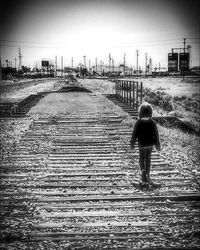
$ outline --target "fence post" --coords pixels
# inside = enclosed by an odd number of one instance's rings
[[[120,97],[121,101],[123,101],[123,84],[121,80],[120,79],[121,92],[121,96]]]
[[[143,88],[143,84],[144,83],[140,82],[140,106],[142,103],[142,96]]]
[[[131,81],[129,81],[129,100],[130,98],[129,102],[129,106],[131,106]]]
[[[126,95],[124,96],[126,96],[125,101],[126,104],[128,101],[128,91],[127,86],[128,84],[127,83],[129,82],[125,81],[125,91]]]
[[[128,104],[128,80],[126,83],[126,87],[127,97],[126,101]]]
[[[117,97],[119,100],[119,81],[117,79]]]
[[[122,86],[122,103],[124,100],[124,85],[123,80],[121,80]]]
[[[133,81],[132,91],[133,95],[132,93],[133,99],[133,108],[135,108],[135,81]]]
[[[143,91],[143,82],[134,81],[130,80],[123,80],[119,79],[121,80],[116,80],[115,91],[117,99],[124,103],[128,104],[131,108],[132,107],[138,111],[139,105],[143,104],[142,103],[143,95],[142,97]]]
[[[128,87],[128,81],[126,81],[126,89],[125,87],[126,91],[126,104],[128,101],[128,90],[127,85]]]
[[[124,104],[126,101],[126,93],[125,88],[126,82],[124,80]]]
[[[136,83],[136,109],[138,112],[138,80]]]
[[[126,101],[126,89],[125,91],[126,82],[124,80],[124,104]]]

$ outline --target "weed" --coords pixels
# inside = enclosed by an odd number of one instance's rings
[[[144,100],[149,103],[160,107],[164,110],[168,112],[175,110],[173,109],[172,100],[173,98],[168,94],[166,92],[156,91],[155,92],[147,88],[145,89],[144,90]]]
[[[176,116],[180,118],[184,118],[184,122],[185,122],[192,127],[197,131],[199,131],[200,129],[199,125],[200,103],[199,99],[193,98],[194,97],[180,96],[175,96],[173,97],[165,92],[161,91],[154,91],[148,88],[144,88],[144,101],[145,101],[149,103],[157,109],[159,109],[163,112],[156,112],[158,113],[169,114],[173,112]]]

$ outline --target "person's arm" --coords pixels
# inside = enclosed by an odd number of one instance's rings
[[[137,134],[138,122],[136,122],[134,128],[131,139],[131,149],[134,149],[136,140],[137,138]]]
[[[161,149],[160,140],[158,130],[156,123],[155,124],[155,145],[157,150],[160,151]]]

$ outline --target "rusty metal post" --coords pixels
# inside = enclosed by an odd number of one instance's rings
[[[122,103],[124,100],[124,85],[123,80],[121,80],[122,88]]]
[[[131,81],[129,81],[129,106],[131,106]]]
[[[125,102],[125,81],[123,81],[123,102]]]
[[[123,84],[121,80],[120,79],[121,90],[121,94],[120,98],[123,102]]]
[[[140,106],[142,104],[142,100],[143,88],[143,82],[140,82]]]
[[[129,82],[127,80],[127,105],[129,101]]]
[[[127,96],[126,94],[127,99],[126,97],[126,103],[128,103],[128,81],[126,81],[126,92]]]
[[[132,91],[133,101],[133,105],[132,105],[135,110],[135,81],[133,81]]]
[[[138,112],[138,80],[136,83],[136,109]]]
[[[127,81],[125,81],[125,103],[127,103]]]

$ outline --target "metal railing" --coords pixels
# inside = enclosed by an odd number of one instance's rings
[[[116,95],[118,99],[119,100],[124,103],[126,103],[131,107],[132,107],[138,111],[138,109],[142,102],[143,84],[144,83],[132,80],[123,80],[117,79],[115,80],[116,86]]]

